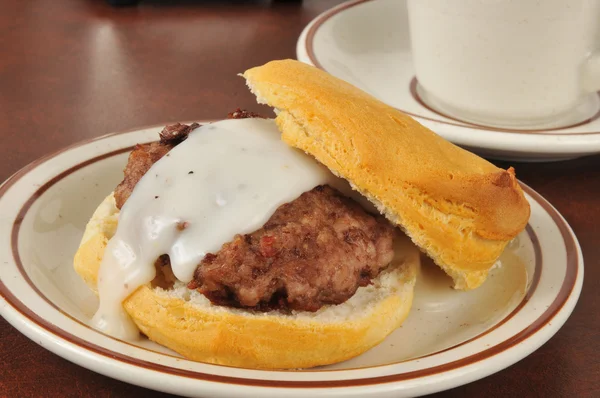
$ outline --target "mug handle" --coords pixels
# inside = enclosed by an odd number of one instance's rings
[[[593,93],[600,90],[600,52],[596,52],[587,58],[582,66],[582,88],[589,93]]]

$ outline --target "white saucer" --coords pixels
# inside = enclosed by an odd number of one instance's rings
[[[600,97],[595,95],[591,96],[563,121],[568,127],[561,128],[551,127],[545,130],[514,130],[486,127],[468,123],[445,116],[435,111],[420,97],[411,56],[406,5],[406,0],[358,0],[342,4],[320,15],[307,26],[300,36],[297,46],[297,56],[299,60],[319,67],[334,75],[347,81],[414,117],[421,123],[447,139],[472,151],[491,158],[525,161],[541,161],[560,160],[600,153]]]
[[[122,171],[133,144],[157,140],[160,126],[100,138],[78,144],[36,161],[15,174],[0,187],[0,315],[28,337],[45,348],[77,364],[114,378],[149,388],[187,396],[226,397],[401,397],[422,395],[458,386],[492,374],[524,358],[551,338],[567,320],[578,299],[583,279],[583,259],[577,240],[563,217],[544,199],[530,188],[522,186],[532,207],[528,227],[511,243],[482,287],[468,292],[453,291],[450,279],[431,263],[424,261],[417,281],[411,313],[403,325],[378,346],[351,360],[322,368],[290,371],[260,371],[213,365],[190,361],[148,340],[131,343],[113,339],[91,328],[90,320],[98,305],[97,298],[73,270],[72,261],[87,221],[97,206],[122,178]]]

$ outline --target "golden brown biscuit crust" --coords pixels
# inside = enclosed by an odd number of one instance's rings
[[[454,278],[456,288],[475,288],[483,282],[487,273],[508,242],[524,229],[529,217],[530,209],[512,169],[504,170],[477,156],[450,143],[406,115],[353,86],[318,69],[297,61],[273,61],[243,73],[249,86],[260,102],[273,106],[278,111],[277,122],[285,142],[312,155],[336,174],[350,181],[356,189],[371,200],[391,220],[403,228],[411,238]]]

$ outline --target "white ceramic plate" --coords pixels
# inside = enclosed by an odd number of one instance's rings
[[[95,331],[88,326],[98,301],[72,270],[72,259],[87,221],[95,208],[120,180],[128,152],[135,143],[156,140],[160,126],[136,131],[106,136],[79,144],[32,163],[5,182],[0,191],[0,312],[11,324],[38,344],[77,364],[114,378],[153,389],[189,396],[232,397],[254,397],[356,396],[388,397],[413,396],[443,390],[481,378],[509,366],[535,350],[551,337],[567,319],[579,296],[583,278],[583,263],[580,249],[571,229],[553,207],[530,188],[524,187],[532,208],[531,220],[527,228],[509,247],[483,287],[469,293],[451,290],[449,278],[425,260],[416,286],[414,306],[405,324],[378,346],[357,358],[331,366],[301,371],[257,371],[192,362],[149,341],[132,344],[116,340]]]
[[[587,103],[582,104],[564,121],[564,125],[570,127],[533,131],[490,128],[460,121],[441,114],[428,107],[421,98],[412,62],[406,5],[406,0],[359,0],[345,3],[320,15],[305,28],[297,44],[297,58],[302,61],[317,66],[338,77],[345,80],[414,117],[421,123],[447,139],[482,155],[494,158],[527,161],[542,161],[566,159],[600,152],[600,99],[592,96]]]

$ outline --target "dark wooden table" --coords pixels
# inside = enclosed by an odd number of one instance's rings
[[[263,112],[236,73],[277,58],[294,58],[296,40],[303,27],[316,15],[341,1],[268,2],[198,1],[142,1],[139,7],[114,9],[101,0],[61,0],[15,1],[3,0],[0,7],[0,182],[38,157],[80,140],[115,131],[170,121],[220,118],[238,106]],[[586,276],[580,301],[565,326],[545,345],[527,358],[503,371],[477,382],[443,393],[438,396],[506,397],[521,396],[555,397],[559,396],[600,397],[600,290],[597,286],[600,276],[600,155],[561,163],[515,164],[518,176],[552,202],[571,224],[581,243],[586,264]],[[131,397],[135,396],[158,397],[162,394],[110,379],[75,365],[47,351],[25,337],[0,318],[0,397]]]

